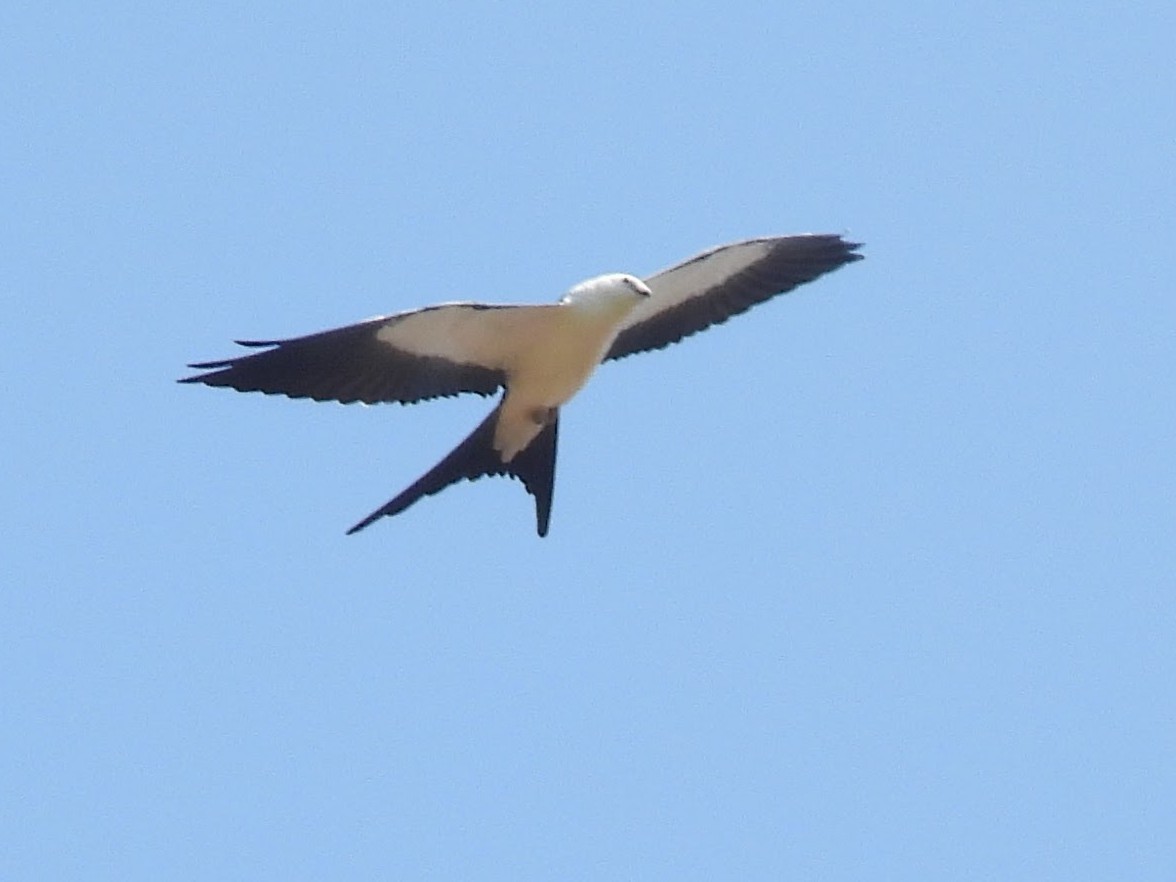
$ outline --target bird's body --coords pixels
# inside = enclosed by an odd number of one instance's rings
[[[539,534],[546,535],[553,485],[559,410],[581,389],[602,361],[665,346],[858,258],[855,245],[835,236],[793,236],[750,240],[710,250],[645,280],[626,274],[607,274],[577,285],[556,304],[503,306],[469,303],[451,303],[373,319],[354,325],[294,339],[243,343],[266,350],[227,360],[193,364],[204,372],[180,381],[324,400],[405,403],[468,392],[486,395],[504,388],[502,400],[481,425],[431,471],[348,532],[354,532],[460,480],[496,474],[518,478],[536,499]]]
[[[525,338],[519,340],[506,370],[506,391],[496,428],[494,446],[507,463],[529,444],[554,413],[581,389],[603,359],[616,334],[621,321],[649,292],[642,282],[632,277],[623,282],[605,277],[595,297],[565,300],[534,312]]]

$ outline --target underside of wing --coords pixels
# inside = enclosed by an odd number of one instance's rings
[[[500,409],[495,410],[460,444],[437,465],[397,496],[349,529],[348,534],[356,533],[380,518],[400,513],[425,496],[435,494],[463,480],[473,481],[486,476],[506,476],[520,480],[529,494],[535,499],[537,531],[541,537],[548,533],[553,493],[558,431],[558,413],[548,423],[534,440],[508,463],[503,463],[493,445],[495,428]]]
[[[631,312],[605,358],[620,358],[643,351],[662,348],[813,280],[848,263],[863,258],[855,250],[861,246],[836,235],[799,235],[748,240],[712,249],[645,279],[653,295]]]
[[[240,345],[264,350],[228,359],[191,364],[202,372],[179,381],[325,401],[377,403],[382,402],[411,403],[432,398],[468,393],[491,395],[506,383],[498,346],[506,313],[528,307],[496,307],[477,304],[449,304],[395,315],[375,318],[353,325],[290,339],[265,341],[238,341]]]

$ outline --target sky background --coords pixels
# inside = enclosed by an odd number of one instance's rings
[[[1176,8],[1170,3],[878,4],[850,3],[445,4],[7,3],[0,15],[0,285],[4,315],[0,544],[0,877],[7,879],[1176,879],[1176,248]],[[720,242],[810,230],[863,240],[867,259],[674,348],[603,367],[564,413],[551,535],[536,539],[532,502],[513,481],[465,483],[350,538],[342,531],[428,469],[490,410],[484,398],[364,409],[176,385],[186,362],[232,355],[232,339],[291,336],[448,299],[550,302],[578,280],[610,270],[648,274]]]

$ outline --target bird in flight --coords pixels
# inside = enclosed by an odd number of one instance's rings
[[[547,535],[551,511],[560,409],[580,390],[600,363],[669,345],[862,257],[854,244],[837,235],[808,234],[752,239],[716,247],[646,278],[616,273],[598,276],[574,286],[556,304],[498,305],[458,301],[375,318],[351,325],[291,339],[236,342],[261,351],[226,359],[190,364],[201,372],[178,382],[346,403],[415,402],[466,393],[488,396],[505,390],[494,409],[472,433],[420,479],[347,530],[352,534],[458,482],[496,475],[518,479],[535,501],[538,535]]]

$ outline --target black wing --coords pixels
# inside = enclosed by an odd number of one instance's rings
[[[800,235],[755,239],[714,248],[646,279],[653,295],[629,314],[605,359],[617,359],[646,350],[659,349],[738,314],[860,258],[858,243],[848,242],[836,235]]]
[[[493,394],[505,384],[505,372],[483,356],[493,344],[494,326],[479,317],[493,310],[517,308],[454,304],[384,317],[292,339],[264,341],[238,341],[241,346],[266,347],[265,351],[222,360],[196,363],[189,366],[204,372],[179,381],[325,401],[332,400],[344,403],[411,402],[463,393]],[[420,343],[420,348],[412,351],[388,341],[389,332]]]

